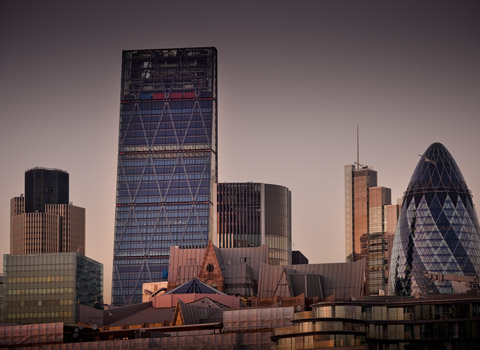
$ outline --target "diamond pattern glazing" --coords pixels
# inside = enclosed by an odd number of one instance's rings
[[[122,89],[121,94],[117,181],[115,233],[112,292],[112,305],[125,305],[142,302],[142,283],[166,280],[168,272],[169,247],[173,245],[194,248],[205,247],[213,234],[213,211],[216,195],[213,190],[217,175],[217,141],[216,50],[212,48],[196,48],[191,49],[147,50],[124,51],[122,63]]]
[[[477,276],[480,270],[480,251],[479,226],[476,212],[473,205],[471,194],[455,161],[446,148],[441,143],[434,143],[425,151],[416,167],[404,196],[394,240],[389,277],[389,294],[402,295],[453,293],[451,281],[433,281],[423,276],[425,272],[456,275]]]

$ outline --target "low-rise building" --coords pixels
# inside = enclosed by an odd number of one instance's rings
[[[323,348],[376,349],[393,350],[410,348],[415,349],[477,349],[480,341],[480,294],[475,294],[439,295],[417,298],[413,297],[375,296],[360,298],[356,300],[339,300],[323,301],[312,305],[312,311],[297,313],[292,326],[275,329],[272,339],[275,343],[274,349]]]
[[[48,254],[16,255],[4,255],[4,283],[3,288],[4,292],[3,303],[4,322],[23,324],[57,322],[63,322],[67,324],[77,324],[77,304],[92,306],[103,303],[103,264],[77,253],[50,253]]]

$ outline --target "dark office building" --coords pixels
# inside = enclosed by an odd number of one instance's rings
[[[64,171],[56,169],[38,168],[34,168],[25,172],[25,213],[44,212],[46,204],[69,204],[69,174]]]
[[[36,254],[47,253],[76,252],[85,255],[85,209],[69,203],[69,173],[56,169],[35,168],[25,172],[25,194],[11,199],[10,220],[10,254]]]
[[[476,212],[469,189],[458,166],[449,151],[440,143],[432,143],[421,157],[414,171],[404,196],[394,240],[388,282],[389,294],[400,295],[418,295],[452,293],[454,289],[452,278],[475,277],[480,274],[480,230]],[[441,278],[435,281],[428,274],[450,275],[450,278]]]
[[[214,215],[216,198],[214,186],[217,180],[217,50],[212,48],[204,48],[141,50],[123,51],[122,67],[119,143],[118,148],[117,188],[112,293],[112,305],[124,305],[142,302],[142,283],[166,280],[168,276],[169,248],[175,246],[195,248],[204,247],[215,235]]]
[[[269,263],[273,265],[286,265],[291,264],[291,193],[286,187],[275,185],[259,183],[219,183],[217,189],[217,205],[218,243],[220,248],[253,247],[267,245],[269,249]]]

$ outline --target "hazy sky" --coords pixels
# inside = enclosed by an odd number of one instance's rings
[[[344,261],[344,199],[343,166],[356,160],[356,124],[360,125],[360,160],[378,171],[379,186],[391,187],[394,199],[402,195],[421,153],[433,142],[442,142],[457,161],[478,206],[480,195],[480,64],[480,6],[474,1],[340,1],[43,1],[0,1],[0,162],[2,166],[0,188],[0,254],[9,252],[9,199],[24,192],[24,171],[35,166],[59,168],[70,173],[70,200],[87,211],[87,256],[104,263],[105,301],[110,302],[119,111],[121,51],[125,49],[136,49],[214,46],[218,49],[219,105],[219,181],[247,181],[286,185],[292,192],[294,249],[300,250],[314,263]]]

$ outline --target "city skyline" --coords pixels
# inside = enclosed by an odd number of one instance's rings
[[[0,4],[0,56],[1,161],[4,166],[0,198],[0,248],[2,255],[9,252],[9,200],[23,191],[24,172],[35,166],[64,169],[71,175],[70,192],[75,204],[86,209],[86,255],[104,264],[105,300],[110,300],[114,226],[115,182],[116,178],[121,50],[158,48],[215,46],[218,50],[219,128],[219,182],[264,182],[288,187],[292,193],[292,227],[293,249],[302,251],[311,263],[344,261],[344,212],[343,165],[356,161],[356,124],[360,125],[360,162],[371,166],[380,173],[378,182],[392,189],[392,203],[402,196],[420,154],[433,142],[442,142],[455,157],[478,207],[480,192],[480,165],[477,161],[480,100],[479,5],[472,2],[434,2],[387,4],[377,1],[352,2],[348,1],[301,2],[295,5],[285,2],[226,4],[213,1],[200,4],[193,2],[184,5],[119,2],[95,4],[44,1],[40,3],[26,2]],[[182,16],[162,16],[158,14],[182,12]]]

